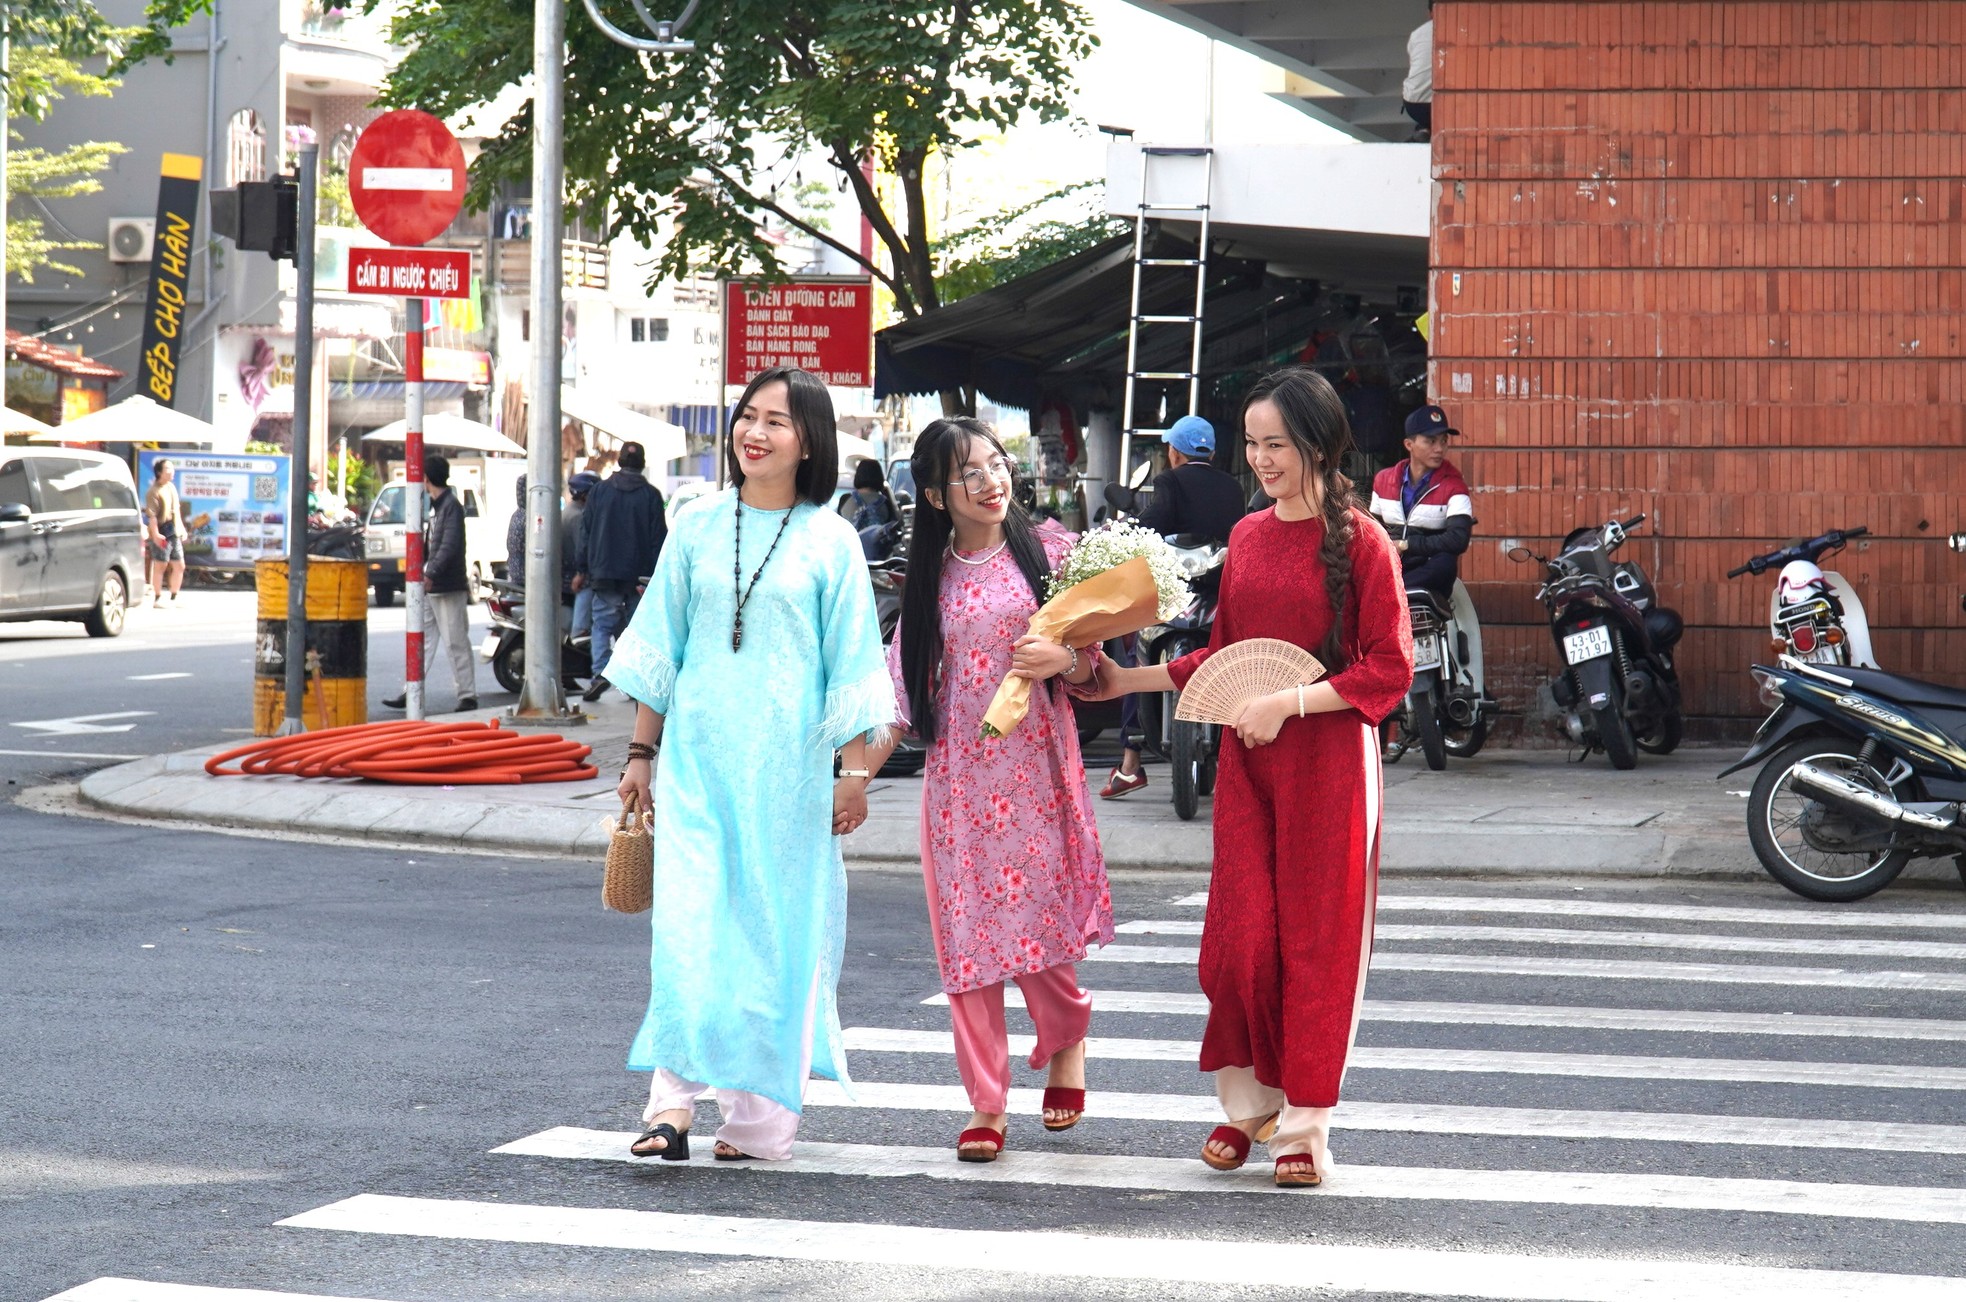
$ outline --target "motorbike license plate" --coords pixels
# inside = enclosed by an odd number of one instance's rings
[[[1592,659],[1608,656],[1613,652],[1609,628],[1594,627],[1579,630],[1564,637],[1564,648],[1568,664],[1575,665]]]
[[[493,632],[486,635],[479,648],[480,658],[486,661],[493,660],[501,640],[501,633]]]
[[[1415,640],[1413,668],[1418,671],[1438,668],[1442,660],[1438,637],[1428,636]]]

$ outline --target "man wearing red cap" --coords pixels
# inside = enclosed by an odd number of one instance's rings
[[[1422,587],[1450,602],[1457,573],[1459,555],[1467,550],[1475,522],[1470,491],[1459,470],[1445,456],[1449,439],[1457,434],[1441,406],[1429,405],[1417,409],[1406,421],[1404,442],[1409,459],[1380,472],[1374,479],[1370,512],[1385,526],[1400,553],[1407,587]]]

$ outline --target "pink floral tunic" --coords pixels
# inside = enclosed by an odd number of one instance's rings
[[[924,768],[922,847],[926,889],[944,990],[952,994],[990,987],[1013,975],[1083,960],[1089,944],[1105,944],[1114,937],[1110,892],[1071,706],[1048,682],[1035,686],[1028,716],[1006,739],[980,739],[981,718],[1010,667],[1011,650],[1038,606],[1007,548],[979,567],[945,556],[941,581],[942,661],[937,735]],[[902,678],[898,630],[888,660],[905,722],[909,704]],[[1039,535],[1054,567],[1068,550],[1072,536],[1043,530]]]

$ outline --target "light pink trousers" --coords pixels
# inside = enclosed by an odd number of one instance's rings
[[[949,996],[958,1071],[975,1111],[996,1115],[1007,1111],[1010,1076],[1003,983]],[[1084,1039],[1089,1027],[1092,1008],[1091,995],[1077,986],[1075,965],[1067,962],[1039,972],[1014,976],[1036,1030],[1035,1045],[1027,1063],[1033,1069],[1043,1069],[1054,1054]]]
[[[738,1090],[719,1089],[714,1091],[723,1121],[713,1137],[757,1159],[782,1160],[790,1157],[800,1118],[798,1114],[762,1096]],[[697,1101],[710,1087],[686,1080],[659,1067],[653,1073],[649,1103],[642,1117],[646,1126],[661,1112],[680,1109],[693,1111]]]

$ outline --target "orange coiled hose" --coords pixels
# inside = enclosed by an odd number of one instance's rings
[[[473,785],[573,781],[598,777],[598,769],[586,761],[592,748],[553,734],[529,734],[501,728],[495,719],[486,723],[442,723],[408,720],[348,726],[259,740],[213,756],[203,766],[214,776],[265,775],[364,779],[395,784],[430,785]]]

